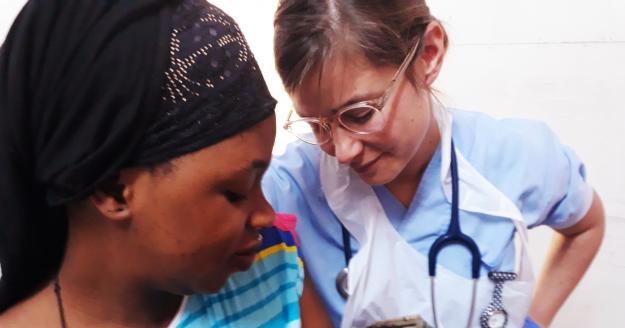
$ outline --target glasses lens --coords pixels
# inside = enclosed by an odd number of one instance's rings
[[[291,133],[301,140],[307,143],[314,144],[321,144],[329,140],[329,133],[328,129],[323,126],[320,122],[314,121],[292,121],[287,124],[286,129]]]
[[[342,125],[353,132],[358,133],[371,133],[381,131],[385,124],[385,117],[381,111],[372,106],[366,105],[356,107],[347,109],[340,114],[338,118]]]

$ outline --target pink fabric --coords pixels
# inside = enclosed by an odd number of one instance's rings
[[[276,218],[274,222],[274,226],[281,230],[290,232],[298,245],[299,245],[299,239],[296,232],[297,219],[295,215],[283,213],[276,213],[275,216]]]

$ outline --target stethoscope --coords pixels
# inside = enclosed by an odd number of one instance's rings
[[[471,326],[476,300],[477,282],[480,276],[480,270],[481,254],[477,245],[473,239],[461,231],[459,219],[459,187],[458,168],[454,144],[452,139],[451,148],[452,208],[449,227],[447,231],[436,239],[429,250],[428,259],[428,268],[430,280],[433,319],[436,327],[441,327],[436,309],[435,284],[437,257],[444,247],[456,244],[464,247],[471,253],[471,275],[473,283],[470,311],[467,327]],[[516,279],[516,274],[509,272],[489,272],[489,278],[496,283],[492,303],[481,313],[480,323],[483,328],[494,328],[505,327],[509,317],[503,307],[502,296],[502,286],[503,282]],[[336,278],[336,289],[343,298],[349,297],[347,285],[348,271],[348,265],[352,255],[350,235],[345,226],[341,224],[345,267],[338,274]]]

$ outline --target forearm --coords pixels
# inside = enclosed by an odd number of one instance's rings
[[[550,249],[546,259],[534,294],[534,298],[530,310],[530,317],[543,327],[549,326],[557,312],[576,286],[591,263],[599,248],[603,237],[605,227],[603,209],[599,198],[595,195],[591,208],[583,219],[577,224],[569,228],[555,232]]]

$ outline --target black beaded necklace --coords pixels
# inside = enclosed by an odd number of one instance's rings
[[[54,291],[56,296],[60,319],[61,327],[63,328],[67,328],[67,325],[64,310],[62,298],[61,293],[61,287],[60,285],[58,276],[57,276],[54,281]]]

